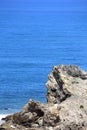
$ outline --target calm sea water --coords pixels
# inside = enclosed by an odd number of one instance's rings
[[[87,12],[86,5],[87,5],[85,0],[81,1],[77,0],[78,1],[72,0],[62,0],[60,3],[59,0],[55,0],[51,1],[47,0],[42,1],[38,0],[12,0],[14,1],[8,0],[1,0],[0,3],[0,113],[9,113],[14,112],[19,110],[27,103],[30,98],[44,102],[46,102],[46,89],[45,84],[47,80],[48,76],[54,65],[63,64],[73,64],[78,65],[87,71]]]

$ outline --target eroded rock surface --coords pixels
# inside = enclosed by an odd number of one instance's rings
[[[78,67],[77,66],[65,65],[58,65],[60,66],[55,66],[49,76],[48,82],[46,83],[47,89],[47,104],[45,104],[32,100],[29,101],[24,107],[21,112],[8,116],[5,119],[6,123],[0,126],[0,130],[44,130],[87,130],[87,72],[86,72],[82,70]]]

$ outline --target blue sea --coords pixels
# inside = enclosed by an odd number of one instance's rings
[[[42,102],[46,102],[46,88],[45,84],[48,79],[48,74],[52,71],[53,66],[61,64],[72,64],[77,65],[87,71],[87,4],[86,0],[29,0],[0,0],[0,114],[7,114],[16,112],[21,110],[24,105],[31,99],[37,100]]]

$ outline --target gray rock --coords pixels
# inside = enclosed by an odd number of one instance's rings
[[[50,73],[48,82],[46,84],[48,90],[47,93],[47,99],[48,103],[60,103],[73,95],[73,96],[75,95],[79,96],[83,96],[87,97],[87,72],[84,71],[79,68],[80,67],[68,65],[67,66],[65,65],[58,65],[60,66],[56,66],[54,67],[52,72]]]

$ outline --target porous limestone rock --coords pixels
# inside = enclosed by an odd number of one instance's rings
[[[47,83],[46,82],[47,90],[47,103],[45,104],[32,100],[29,101],[24,107],[21,112],[17,113],[14,114],[6,117],[5,120],[6,122],[0,126],[0,130],[87,130],[87,72],[86,72],[82,70],[77,66],[69,65],[58,65],[60,66],[55,66],[52,71],[49,75],[49,79]]]

